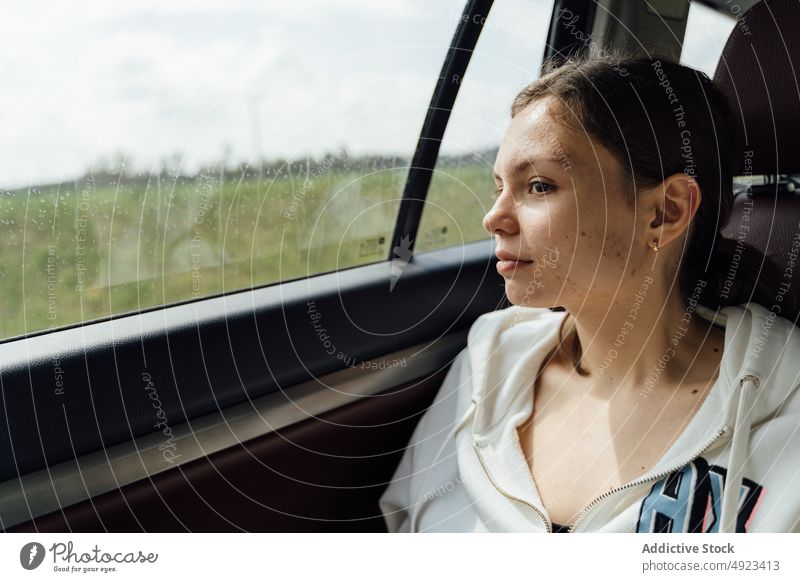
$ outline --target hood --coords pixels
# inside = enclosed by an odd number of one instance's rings
[[[472,430],[478,442],[489,439],[501,428],[501,420],[520,397],[527,397],[531,382],[550,349],[556,345],[560,324],[568,313],[515,306],[480,317],[470,330],[468,349],[472,372],[473,399],[477,406]],[[755,425],[771,416],[782,404],[800,380],[800,362],[788,362],[787,354],[800,354],[800,341],[795,325],[757,304],[724,307],[717,312],[699,304],[694,307],[696,315],[725,329],[725,340],[720,369],[719,395],[729,403],[738,396],[738,381],[745,376],[756,376],[762,389],[751,410],[751,422]],[[735,408],[728,409],[723,424],[732,424],[736,412]]]
[[[720,532],[735,532],[739,496],[752,428],[775,415],[800,381],[800,362],[790,360],[800,352],[800,334],[792,323],[759,305],[753,303],[724,307],[717,312],[698,304],[693,307],[697,315],[725,329],[725,337],[719,377],[700,409],[666,454],[642,479],[672,468],[676,463],[700,454],[699,444],[730,443],[727,473],[721,503]],[[519,448],[516,428],[531,415],[530,386],[545,357],[556,344],[561,323],[567,315],[566,311],[556,312],[549,309],[514,306],[483,315],[470,328],[467,351],[472,373],[472,395],[470,405],[451,430],[451,437],[463,427],[472,424],[472,443],[493,474],[497,487],[509,495],[524,501],[530,490],[521,480],[531,480],[529,473],[522,478],[513,451]],[[529,500],[528,504],[534,506],[536,500]]]

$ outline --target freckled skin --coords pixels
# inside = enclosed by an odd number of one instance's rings
[[[662,358],[686,311],[673,278],[691,216],[702,196],[682,175],[672,175],[655,187],[638,189],[635,206],[628,202],[632,187],[612,153],[579,128],[560,121],[569,116],[551,97],[534,101],[512,119],[494,163],[499,195],[484,219],[484,227],[495,236],[497,250],[532,263],[518,263],[514,272],[503,272],[507,296],[514,305],[537,307],[563,306],[573,318],[586,374],[577,374],[570,357],[550,359],[534,382],[534,414],[519,428],[520,444],[549,517],[559,523],[570,523],[593,498],[614,487],[640,476],[666,452],[707,395],[718,374],[724,337],[722,330],[695,316],[654,389],[643,396],[642,388]],[[638,304],[637,294],[645,277],[650,281],[646,296]],[[635,324],[624,328],[635,300],[637,305]],[[660,251],[655,254],[648,242],[658,239]],[[621,329],[629,330],[622,345],[617,343]]]
[[[608,301],[621,290],[620,285],[638,286],[633,277],[644,265],[649,257],[638,247],[631,248],[639,230],[647,225],[627,201],[627,184],[616,160],[606,148],[588,137],[585,132],[564,122],[564,114],[552,97],[535,101],[513,118],[501,145],[495,165],[500,193],[484,219],[484,227],[496,236],[497,248],[533,262],[504,275],[507,295],[513,304],[540,307],[560,305],[578,305],[587,297],[597,301]],[[557,248],[559,260],[555,266],[541,269],[541,258],[547,247]],[[531,285],[532,273],[540,265],[536,284]],[[527,168],[516,174],[513,169],[527,161]],[[533,180],[540,180],[549,186],[530,186]]]

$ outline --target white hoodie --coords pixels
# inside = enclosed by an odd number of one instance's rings
[[[791,322],[756,304],[723,307],[718,313],[698,304],[694,313],[726,329],[719,377],[688,426],[654,467],[641,477],[603,494],[584,508],[570,532],[800,532],[800,331]],[[556,345],[560,325],[567,312],[540,308],[514,306],[479,316],[469,331],[467,347],[456,357],[435,399],[418,424],[390,484],[379,501],[389,532],[425,531],[474,532],[549,532],[552,528],[519,443],[517,427],[529,418],[533,405],[533,379],[550,349]]]

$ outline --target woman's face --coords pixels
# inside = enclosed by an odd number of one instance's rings
[[[606,148],[594,141],[569,117],[556,118],[564,114],[552,97],[536,100],[514,117],[501,144],[495,166],[498,195],[482,224],[496,239],[496,252],[501,259],[497,269],[505,279],[506,293],[512,304],[535,307],[563,306],[576,312],[587,298],[596,301],[611,300],[626,283],[632,284],[646,276],[643,266],[649,249],[639,234],[645,222],[626,201],[627,185],[617,162]],[[504,254],[525,262],[503,261]]]

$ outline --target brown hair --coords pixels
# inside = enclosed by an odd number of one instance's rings
[[[574,57],[562,62],[553,60],[545,63],[543,76],[521,90],[514,100],[511,109],[512,118],[536,99],[555,97],[563,111],[575,118],[573,123],[607,148],[618,162],[624,179],[632,184],[628,200],[633,207],[638,189],[656,186],[671,174],[683,172],[695,179],[702,193],[701,203],[689,228],[677,275],[681,296],[685,304],[695,301],[713,310],[724,306],[752,302],[768,306],[774,303],[775,290],[781,275],[777,265],[754,247],[723,238],[720,232],[729,222],[733,208],[733,143],[734,118],[725,94],[702,72],[668,60],[615,52]],[[569,334],[575,333],[569,356],[579,374],[588,375],[580,366],[581,352],[573,319]],[[735,276],[730,275],[734,254],[739,254]],[[786,299],[796,303],[796,296]]]

